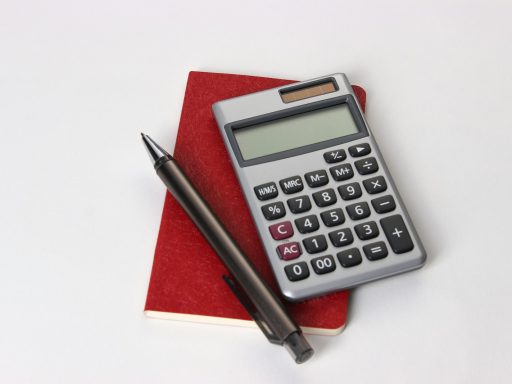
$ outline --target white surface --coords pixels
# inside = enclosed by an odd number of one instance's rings
[[[0,383],[170,383],[189,382],[304,383],[308,382],[387,383],[506,383],[512,374],[511,245],[511,132],[512,4],[506,1],[482,2],[342,2],[257,1],[249,5],[239,1],[211,2],[75,1],[5,1],[0,4],[0,312]],[[257,330],[152,320],[142,314],[165,190],[153,173],[138,136],[142,129],[171,148],[178,123],[188,70],[206,70],[300,79],[341,71],[368,90],[368,119],[430,256],[424,269],[364,286],[354,291],[347,330],[338,337],[309,337],[317,352],[315,359],[297,367],[283,349],[267,343]]]

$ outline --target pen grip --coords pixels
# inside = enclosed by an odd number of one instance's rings
[[[265,322],[270,328],[275,337],[283,343],[290,334],[301,331],[298,326],[289,315],[281,302],[257,271],[250,260],[246,257],[240,248],[181,169],[175,160],[171,158],[158,166],[156,172],[172,194],[195,224],[250,299]]]

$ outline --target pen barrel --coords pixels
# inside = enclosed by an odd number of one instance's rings
[[[300,329],[288,314],[281,302],[257,271],[249,259],[245,255],[226,229],[180,168],[173,158],[156,166],[156,172],[172,194],[196,225],[247,295],[266,324],[271,327],[272,334],[283,343],[294,332],[300,333]]]

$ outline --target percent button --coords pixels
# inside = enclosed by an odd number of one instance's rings
[[[268,220],[274,220],[283,217],[286,213],[284,205],[282,202],[277,202],[269,204],[268,204],[261,207],[264,217]]]

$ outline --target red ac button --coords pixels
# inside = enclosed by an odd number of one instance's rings
[[[294,259],[301,255],[301,251],[299,243],[295,242],[290,242],[292,243],[288,243],[280,245],[277,248],[278,253],[281,259],[285,260],[289,260]]]

